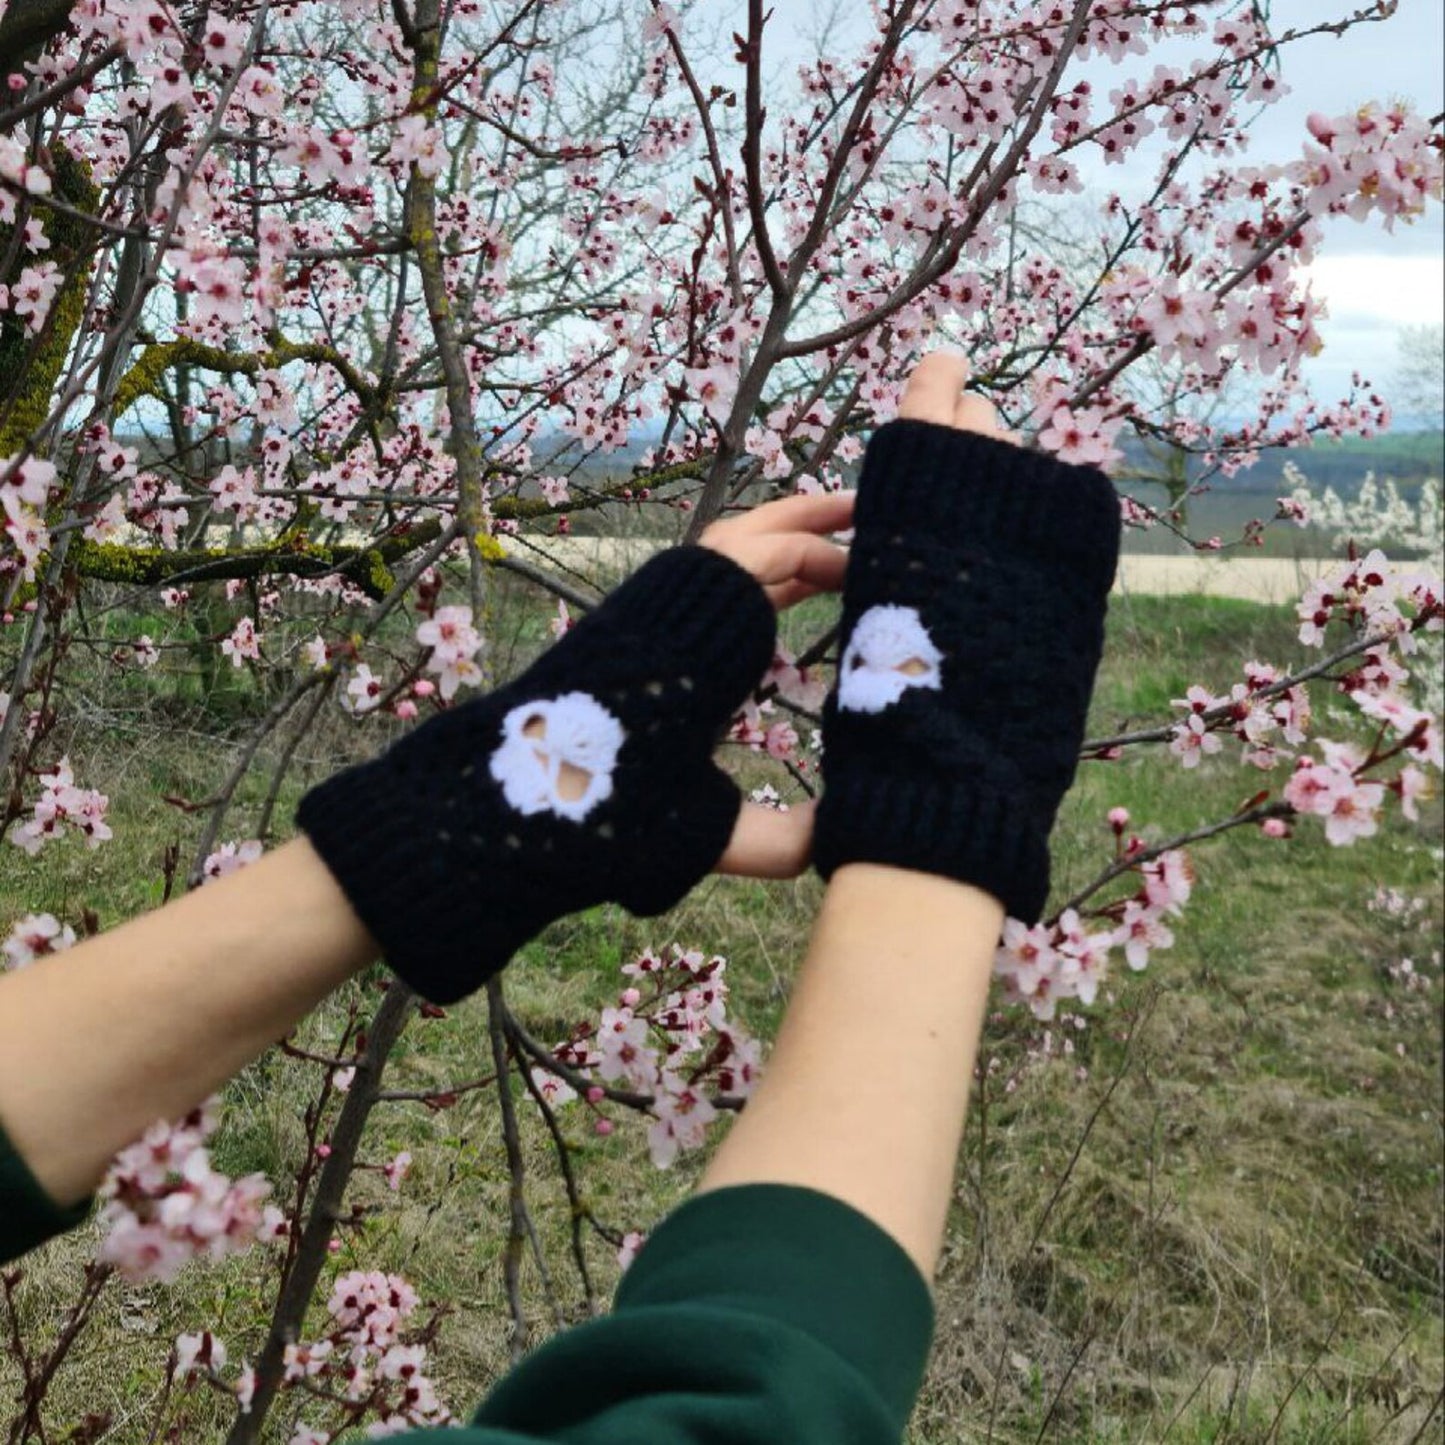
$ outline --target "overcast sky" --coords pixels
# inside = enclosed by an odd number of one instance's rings
[[[1326,350],[1307,365],[1307,374],[1322,401],[1346,394],[1352,371],[1359,369],[1384,388],[1394,374],[1400,327],[1445,321],[1445,223],[1437,202],[1421,221],[1388,234],[1379,224],[1337,219],[1327,222],[1326,241],[1312,270],[1316,294],[1327,299],[1330,314],[1321,327]],[[1262,164],[1297,159],[1306,134],[1305,119],[1314,110],[1337,116],[1372,100],[1410,99],[1428,117],[1445,110],[1445,21],[1440,0],[1400,0],[1396,14],[1386,21],[1356,26],[1343,37],[1316,36],[1294,42],[1283,50],[1283,76],[1292,93],[1262,113],[1252,132],[1251,161]],[[835,32],[855,37],[867,18],[864,6],[830,5],[814,0],[773,0],[777,27],[769,35],[781,56],[812,53],[807,38],[830,10],[837,17]],[[1097,60],[1070,75],[1086,75],[1106,94],[1128,76],[1150,74],[1157,63],[1185,67],[1199,52],[1199,41],[1181,41],[1115,66]],[[1364,7],[1364,0],[1274,0],[1270,13],[1276,34],[1334,19]],[[1128,183],[1119,168],[1100,164],[1082,172],[1087,185],[1101,195]],[[712,1],[699,10],[715,19],[739,0]],[[1148,184],[1148,167],[1139,165],[1140,184]]]
[[[1438,202],[1414,226],[1397,226],[1392,235],[1376,224],[1332,219],[1313,272],[1317,292],[1328,300],[1331,315],[1321,329],[1327,348],[1308,368],[1317,392],[1323,399],[1344,392],[1356,367],[1386,386],[1395,368],[1398,333],[1402,326],[1442,322],[1445,317],[1445,225]],[[1260,158],[1281,159],[1297,155],[1306,117],[1313,110],[1338,115],[1370,100],[1410,99],[1428,117],[1445,110],[1445,21],[1440,0],[1400,0],[1398,12],[1388,21],[1356,27],[1344,37],[1314,36],[1285,50],[1284,77],[1293,92],[1263,116],[1256,129],[1255,152]],[[1347,9],[1336,0],[1277,0],[1271,12],[1277,29],[1306,25]]]

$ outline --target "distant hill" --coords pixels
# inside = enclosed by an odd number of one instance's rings
[[[1310,447],[1265,451],[1254,466],[1231,477],[1216,476],[1209,481],[1214,492],[1279,495],[1286,490],[1284,466],[1290,461],[1305,475],[1312,491],[1322,492],[1327,486],[1346,499],[1354,496],[1367,475],[1373,472],[1378,479],[1394,479],[1404,494],[1428,478],[1445,476],[1445,432],[1437,431],[1394,431],[1377,437],[1321,441]],[[1122,443],[1126,459],[1123,471],[1142,471],[1160,466],[1138,439],[1130,438]],[[1191,459],[1189,470],[1191,478],[1201,476],[1203,468]]]

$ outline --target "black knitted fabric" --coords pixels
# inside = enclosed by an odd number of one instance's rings
[[[880,427],[868,446],[860,484],[841,629],[844,658],[858,621],[876,607],[913,608],[938,654],[938,689],[913,685],[876,713],[842,706],[836,685],[825,707],[824,793],[816,821],[814,860],[824,878],[846,862],[871,861],[948,876],[981,887],[1002,901],[1009,915],[1031,923],[1040,917],[1049,889],[1048,837],[1060,802],[1072,781],[1103,641],[1106,601],[1117,563],[1121,524],[1117,496],[1106,476],[979,435],[906,419]]]
[[[435,716],[371,762],[345,770],[304,796],[297,818],[399,977],[436,1004],[452,1002],[480,987],[548,922],[605,901],[620,902],[636,915],[655,915],[676,904],[722,857],[741,807],[737,788],[712,760],[713,745],[772,661],[776,621],[768,597],[750,574],[717,552],[681,546],[652,558],[512,684]],[[581,693],[612,715],[625,736],[611,773],[611,793],[580,818],[517,810],[491,771],[509,715],[526,703],[547,706]]]

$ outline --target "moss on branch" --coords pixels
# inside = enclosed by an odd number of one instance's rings
[[[67,566],[83,578],[147,587],[216,580],[251,579],[272,576],[313,577],[339,575],[376,601],[386,596],[396,584],[392,569],[398,561],[434,542],[443,530],[439,521],[428,521],[370,547],[321,545],[293,534],[260,546],[172,550],[75,539],[67,556]]]

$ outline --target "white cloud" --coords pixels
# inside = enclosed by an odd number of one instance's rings
[[[1361,322],[1390,329],[1440,321],[1445,311],[1445,269],[1439,256],[1399,255],[1358,253],[1322,254],[1306,269],[1316,296],[1328,302],[1329,316],[1322,329],[1328,343],[1331,331],[1358,328]]]

